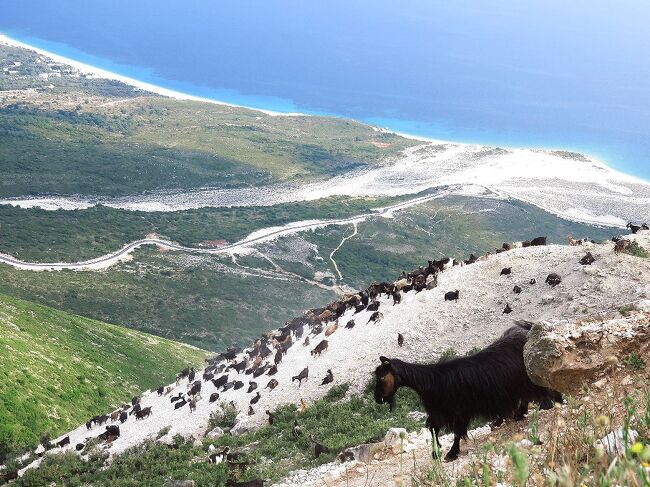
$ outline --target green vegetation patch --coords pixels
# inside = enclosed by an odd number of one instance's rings
[[[650,253],[636,241],[632,241],[628,247],[623,251],[630,255],[642,258],[646,258],[650,257]]]
[[[159,486],[164,484],[166,478],[195,480],[197,486],[222,487],[229,475],[222,466],[206,463],[209,444],[217,446],[230,446],[232,450],[246,449],[245,461],[252,465],[238,474],[240,480],[259,478],[277,481],[296,469],[308,469],[331,461],[345,448],[368,442],[381,441],[390,427],[402,427],[415,431],[424,426],[423,422],[412,419],[407,413],[421,409],[419,398],[410,390],[399,390],[396,409],[391,413],[386,405],[376,405],[370,390],[344,401],[332,402],[332,396],[337,398],[345,387],[336,386],[329,399],[320,400],[309,406],[305,412],[298,414],[294,406],[286,406],[274,411],[275,420],[273,425],[265,426],[254,432],[235,437],[227,435],[216,439],[205,440],[201,448],[175,437],[178,449],[154,443],[146,443],[115,457],[109,467],[104,467],[104,458],[95,456],[87,463],[72,455],[56,455],[51,457],[37,469],[29,471],[18,481],[17,486],[47,485],[54,480],[64,486],[83,485],[112,486]],[[308,439],[310,434],[332,451],[315,458]],[[293,422],[298,420],[302,433],[297,439],[292,436]]]
[[[0,263],[0,293],[4,293],[103,321],[113,323],[211,350],[219,350],[235,344],[244,345],[263,332],[277,327],[289,319],[302,314],[304,309],[326,304],[336,297],[334,292],[307,283],[297,276],[264,275],[253,269],[238,267],[229,256],[197,256],[179,252],[163,252],[150,248],[144,248],[134,252],[132,261],[122,263],[101,272],[78,272],[72,271],[44,272],[22,271]],[[263,259],[249,257],[245,265],[262,266]]]
[[[0,443],[4,449],[36,445],[42,432],[48,432],[54,437],[81,424],[94,415],[105,412],[129,399],[136,393],[172,381],[177,371],[188,365],[201,363],[208,353],[199,349],[139,332],[73,315],[0,294]]]
[[[195,247],[215,241],[235,242],[262,228],[283,225],[293,221],[317,219],[340,219],[370,212],[374,208],[386,206],[399,202],[399,198],[355,198],[333,197],[321,200],[256,207],[207,208],[173,212],[148,212],[123,210],[101,206],[80,210],[63,210],[49,211],[36,208],[17,208],[7,205],[0,205],[0,251],[29,262],[82,261],[116,251],[126,244],[154,233],[186,246]]]
[[[34,194],[97,195],[110,196],[129,195],[146,191],[194,189],[207,186],[224,188],[267,184],[271,182],[323,179],[358,167],[375,164],[418,142],[375,129],[371,126],[347,119],[329,117],[271,116],[258,111],[195,101],[182,101],[153,95],[111,80],[96,80],[77,75],[66,66],[51,62],[38,62],[39,55],[20,48],[0,46],[0,68],[7,67],[13,74],[0,70],[0,91],[16,90],[0,103],[0,164],[4,170],[0,182],[0,197],[18,196]]]

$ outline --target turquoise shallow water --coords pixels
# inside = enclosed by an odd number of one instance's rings
[[[424,0],[406,3],[377,0],[305,2],[285,0],[233,1],[193,0],[190,4],[169,0],[108,0],[51,2],[46,0],[4,0],[0,15],[0,30],[15,38],[62,55],[144,81],[196,95],[246,106],[280,111],[347,116],[404,132],[428,137],[505,146],[561,148],[589,153],[622,170],[650,180],[650,39],[650,3],[618,1],[615,10],[608,2],[526,2],[504,1],[448,2]]]

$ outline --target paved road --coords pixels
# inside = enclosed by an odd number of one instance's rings
[[[214,249],[206,249],[183,246],[177,243],[167,240],[155,238],[146,238],[132,242],[115,252],[93,259],[85,261],[68,263],[64,262],[48,263],[25,262],[5,254],[0,254],[0,262],[24,270],[94,270],[101,269],[111,266],[123,259],[136,249],[146,245],[154,245],[167,250],[181,251],[199,254],[213,254],[228,253],[285,235],[332,225],[343,225],[363,221],[370,217],[385,216],[389,214],[442,196],[445,192],[438,192],[372,211],[368,213],[343,219],[323,220],[314,220],[290,223],[282,227],[275,227],[255,231],[252,235],[240,241]]]

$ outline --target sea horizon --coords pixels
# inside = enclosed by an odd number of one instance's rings
[[[65,64],[69,64],[82,71],[106,78],[118,80],[140,89],[172,98],[205,102],[254,110],[274,116],[318,116],[342,118],[352,120],[381,128],[407,138],[431,142],[440,142],[497,147],[512,149],[533,149],[549,151],[564,151],[580,153],[600,162],[613,170],[638,179],[646,183],[650,182],[650,171],[635,171],[634,168],[644,168],[633,164],[632,169],[617,162],[615,156],[608,156],[607,152],[599,149],[551,142],[527,143],[490,136],[483,138],[469,136],[463,137],[456,133],[451,134],[443,123],[437,124],[383,117],[352,117],[345,114],[297,106],[292,99],[259,95],[247,95],[231,89],[217,89],[206,86],[199,86],[189,82],[169,79],[157,75],[151,69],[119,63],[87,53],[75,47],[62,43],[19,34],[9,31],[0,31],[0,40],[12,45],[28,48]]]

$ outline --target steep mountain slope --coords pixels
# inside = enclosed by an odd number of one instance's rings
[[[129,421],[120,426],[123,434],[110,445],[109,452],[115,454],[156,436],[165,428],[161,441],[168,441],[175,435],[201,437],[205,432],[210,415],[231,400],[239,412],[234,430],[239,434],[266,422],[265,410],[274,410],[283,404],[295,404],[304,401],[308,406],[326,394],[331,387],[320,385],[329,368],[333,373],[333,385],[349,384],[351,393],[364,390],[381,355],[422,362],[434,360],[451,348],[462,353],[490,342],[516,320],[568,319],[627,309],[650,295],[650,259],[614,252],[613,242],[600,244],[571,247],[556,245],[513,249],[468,266],[456,266],[438,275],[438,287],[418,293],[414,291],[404,293],[401,304],[395,305],[384,296],[378,300],[383,318],[375,323],[367,323],[372,313],[366,309],[356,314],[351,309],[338,319],[339,328],[326,338],[323,331],[313,331],[306,327],[302,336],[287,352],[278,366],[278,371],[272,378],[266,374],[256,379],[233,370],[227,372],[229,381],[243,381],[242,389],[224,392],[205,380],[195,413],[186,406],[176,410],[167,396],[159,397],[153,392],[142,397],[142,407],[152,406],[152,415],[141,422]],[[104,428],[95,428],[89,433],[83,425],[69,433],[72,446],[96,435]],[[644,247],[650,247],[650,231],[628,237]],[[319,357],[309,352],[324,338],[330,345]],[[186,379],[177,385],[172,383],[170,396],[185,392],[189,386]],[[544,282],[550,272],[559,273],[563,282],[553,287]],[[309,367],[309,377],[301,386],[291,378],[305,368]],[[444,301],[444,292],[458,289],[461,294],[457,302]],[[593,264],[583,266],[578,262],[588,250],[596,259]],[[262,395],[248,416],[250,401],[259,390]],[[259,387],[253,392],[247,393],[249,380],[255,380]],[[271,391],[265,387],[270,379],[278,380],[278,385]],[[219,400],[211,403],[207,400],[213,392],[220,392]],[[501,276],[499,272],[505,267],[513,268],[510,276]],[[397,333],[404,334],[404,347],[397,346]],[[349,330],[344,325],[352,318],[357,324]],[[513,310],[510,315],[502,314],[507,303]],[[513,292],[515,284],[522,288],[520,295]],[[305,337],[310,337],[310,346],[303,346]],[[232,363],[240,362],[244,357],[240,354]],[[273,361],[272,354],[266,361]]]
[[[174,376],[176,371],[188,365],[201,363],[208,353],[197,348],[108,324],[73,315],[36,304],[0,295],[0,446],[17,447],[36,444],[41,434],[47,432],[56,435],[96,414],[129,400],[134,393],[170,381]]]

